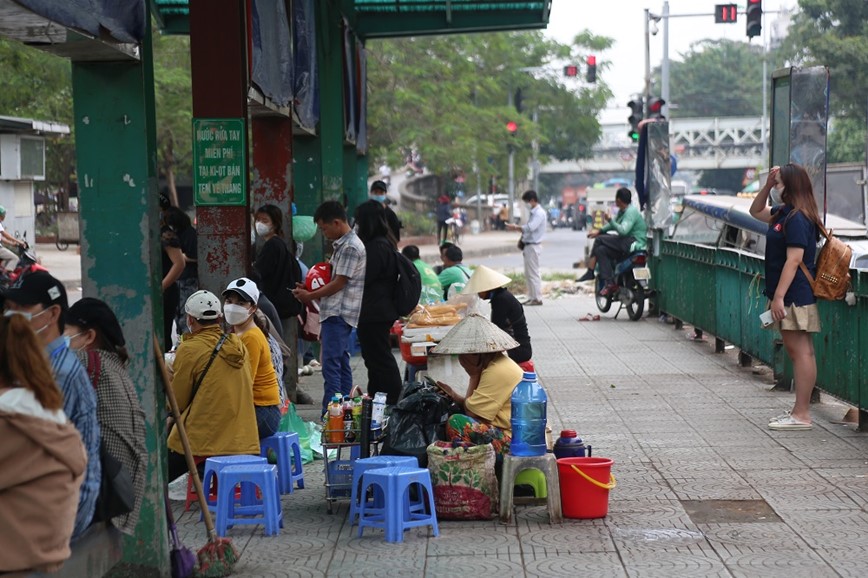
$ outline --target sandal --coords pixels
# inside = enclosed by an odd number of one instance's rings
[[[584,317],[580,317],[577,321],[599,321],[602,317],[598,314],[587,313]]]
[[[777,421],[771,422],[768,425],[769,429],[777,431],[799,431],[812,429],[812,424],[799,421],[789,415]]]
[[[768,423],[772,423],[780,421],[786,419],[790,417],[790,412],[788,411],[787,413],[781,414],[770,419]]]

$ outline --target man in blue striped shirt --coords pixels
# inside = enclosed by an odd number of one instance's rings
[[[32,328],[44,345],[52,366],[53,373],[64,399],[63,411],[80,433],[88,458],[87,472],[81,487],[78,508],[72,537],[73,542],[91,523],[101,482],[100,433],[97,417],[97,402],[95,392],[87,374],[63,336],[64,320],[68,306],[66,291],[62,283],[45,271],[39,271],[22,276],[5,294],[5,315],[22,314],[30,320]]]

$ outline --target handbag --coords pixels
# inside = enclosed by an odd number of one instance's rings
[[[104,440],[101,438],[100,445],[101,479],[100,488],[92,521],[97,522],[109,521],[113,518],[131,513],[135,505],[135,492],[132,480],[129,473],[120,461],[110,453]],[[101,365],[98,351],[89,350],[87,354],[88,361],[87,365],[88,373],[94,389],[98,390],[98,383],[101,372]]]
[[[525,247],[525,242],[520,238],[518,241],[517,246],[518,250],[523,251],[523,250]]]

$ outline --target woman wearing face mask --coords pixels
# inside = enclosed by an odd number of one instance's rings
[[[272,436],[278,429],[281,416],[279,385],[265,332],[256,324],[256,304],[259,298],[259,289],[254,281],[242,277],[231,282],[223,293],[224,301],[223,312],[225,321],[231,326],[232,332],[240,336],[248,352],[248,361],[253,381],[253,396],[259,434],[259,439]]]
[[[815,259],[821,221],[813,193],[810,177],[801,166],[790,163],[781,168],[773,167],[764,186],[759,192],[751,205],[750,212],[753,217],[769,224],[766,239],[765,269],[766,289],[775,328],[780,331],[787,354],[793,363],[796,398],[792,411],[772,419],[768,427],[773,430],[804,430],[812,428],[809,408],[811,393],[815,385],[817,371],[812,334],[821,331],[816,302],[811,286],[800,265],[804,263],[812,275],[816,274]],[[768,207],[768,198],[772,198],[772,206]]]
[[[97,393],[97,417],[99,422],[102,440],[108,452],[122,464],[132,480],[135,496],[134,509],[128,514],[112,518],[112,523],[122,532],[132,536],[138,521],[140,505],[144,492],[146,469],[145,424],[144,413],[127,369],[129,359],[125,346],[125,340],[118,320],[106,303],[95,298],[83,298],[71,306],[66,315],[65,334],[69,339],[70,348],[76,350],[79,360],[86,370]],[[99,503],[95,518],[100,516]]]
[[[260,289],[276,308],[282,324],[282,335],[286,337],[292,334],[292,327],[301,307],[287,288],[295,288],[295,282],[301,281],[299,267],[290,247],[284,239],[283,222],[283,214],[280,208],[271,204],[265,204],[255,212],[255,230],[257,235],[265,241],[258,252],[254,264],[255,277]]]

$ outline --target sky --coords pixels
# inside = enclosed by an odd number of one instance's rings
[[[662,14],[663,0],[606,0],[602,2],[587,0],[553,0],[549,24],[544,34],[562,43],[570,43],[576,34],[585,28],[597,35],[615,39],[614,47],[596,55],[598,66],[598,79],[602,77],[615,94],[600,118],[601,124],[627,122],[628,111],[627,104],[633,94],[644,90],[645,47],[644,22],[644,11],[647,7],[653,14]],[[680,55],[687,53],[692,43],[706,39],[723,39],[747,42],[745,15],[740,12],[736,24],[715,24],[713,14],[715,4],[724,4],[727,0],[669,0],[669,61],[682,59]],[[660,21],[658,35],[650,37],[650,58],[652,70],[660,65],[663,53],[663,22]],[[765,11],[796,7],[796,0],[765,0],[762,5]],[[765,17],[765,29],[770,29],[770,22],[776,16],[768,13]],[[738,0],[739,11],[743,12],[747,0]],[[676,17],[676,15],[703,14],[702,16]],[[608,70],[602,71],[600,65],[608,62]],[[752,42],[759,45],[761,39],[755,37]]]

